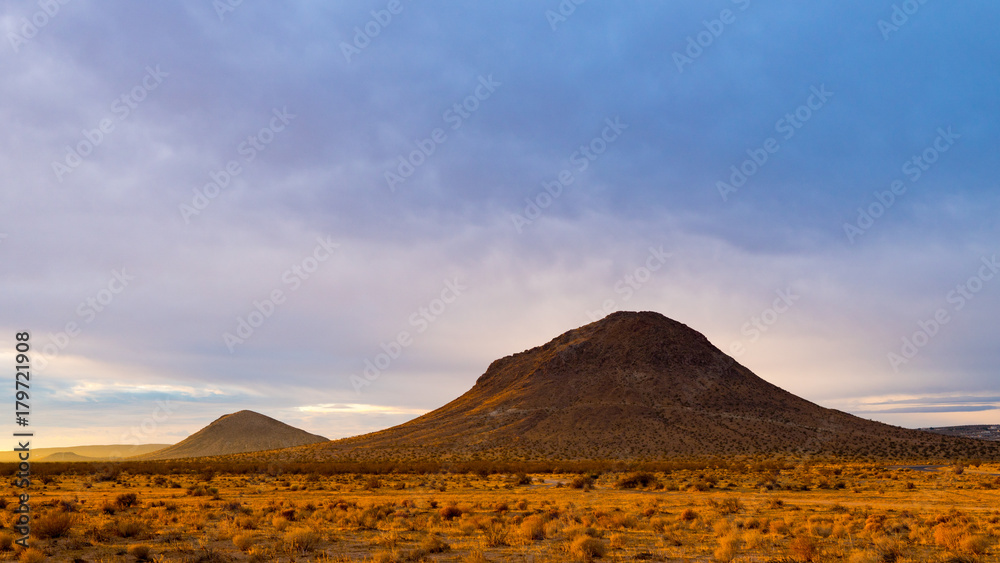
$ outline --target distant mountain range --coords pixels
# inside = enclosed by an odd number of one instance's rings
[[[1000,441],[1000,425],[966,425],[962,426],[940,427],[925,428],[921,429],[931,432],[951,436],[957,436],[992,441]]]
[[[118,460],[155,451],[169,446],[169,444],[145,444],[143,445],[97,445],[54,448],[39,448],[31,450],[31,461],[99,461]],[[0,451],[0,462],[18,462],[18,454],[13,451]]]

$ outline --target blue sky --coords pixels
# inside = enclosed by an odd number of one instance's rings
[[[654,310],[690,325],[767,380],[825,406],[907,427],[1000,422],[997,378],[998,256],[998,39],[992,29],[1000,8],[987,3],[956,6],[942,2],[598,2],[412,3],[406,0],[256,6],[231,0],[154,3],[55,1],[4,6],[0,47],[3,187],[0,191],[0,334],[6,334],[5,363],[13,364],[14,332],[30,329],[36,353],[32,422],[41,445],[177,441],[221,415],[247,407],[329,437],[348,436],[398,423],[443,404],[467,390],[492,360],[537,345],[614,310]]]

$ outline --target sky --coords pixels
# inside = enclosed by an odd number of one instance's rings
[[[256,3],[227,0],[154,3],[39,0],[0,7],[0,114],[5,129],[0,137],[0,361],[13,376],[17,333],[29,333],[31,376],[29,424],[35,447],[176,442],[224,414],[248,408],[333,439],[396,425],[446,403],[469,389],[493,360],[536,346],[616,310],[652,310],[687,324],[766,380],[824,406],[907,427],[1000,423],[998,375],[1000,148],[1000,38],[994,32],[1000,4],[927,1],[836,2],[516,0],[500,3],[376,1]]]

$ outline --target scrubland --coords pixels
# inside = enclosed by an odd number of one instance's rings
[[[0,526],[0,561],[156,562],[250,562],[406,562],[410,561],[499,562],[616,561],[905,563],[910,562],[984,563],[1000,559],[1000,465],[975,462],[922,470],[876,463],[829,460],[745,459],[672,462],[628,467],[612,464],[506,467],[369,468],[363,474],[327,464],[232,468],[199,463],[151,464],[41,464],[32,487],[32,535],[28,551],[14,545],[12,502],[18,492],[8,480]]]

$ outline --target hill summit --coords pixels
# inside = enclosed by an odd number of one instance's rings
[[[242,410],[221,417],[177,444],[142,456],[141,459],[169,459],[212,456],[271,450],[329,441],[322,436],[314,435],[264,415],[248,410]]]
[[[494,361],[468,392],[440,408],[401,425],[370,434],[299,448],[281,455],[286,459],[320,460],[427,459],[656,459],[674,456],[771,453],[859,455],[878,457],[934,456],[939,457],[978,456],[1000,457],[1000,445],[895,427],[819,406],[765,381],[711,344],[701,333],[655,312],[619,312],[564,334],[541,346]]]

